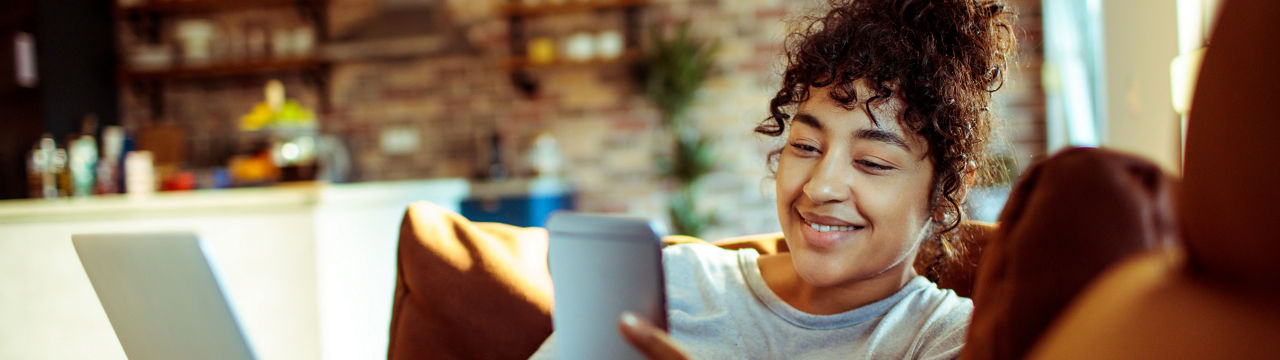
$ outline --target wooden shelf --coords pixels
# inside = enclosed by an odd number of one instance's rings
[[[195,65],[183,65],[161,69],[134,69],[122,68],[119,77],[122,82],[163,81],[161,80],[206,78],[261,74],[294,71],[302,71],[319,69],[328,64],[316,57],[299,57],[296,58],[269,59]]]
[[[139,5],[120,7],[115,7],[117,14],[140,14],[149,13],[154,14],[177,13],[190,13],[270,7],[299,6],[308,6],[325,5],[328,0],[188,0],[184,1],[170,0],[152,0]]]
[[[306,81],[313,83],[321,98],[321,112],[327,112],[329,107],[328,90],[330,61],[315,55],[293,57],[252,59],[194,64],[182,63],[164,67],[130,68],[127,61],[121,61],[116,75],[118,82],[146,95],[150,100],[151,112],[155,117],[164,115],[165,84],[177,81],[217,81],[221,79],[283,73],[297,73]],[[137,5],[113,5],[116,21],[128,27],[142,43],[158,44],[166,42],[162,37],[162,30],[171,23],[192,15],[201,16],[213,15],[225,11],[252,11],[264,9],[280,10],[294,8],[313,27],[316,49],[322,49],[327,42],[328,6],[331,0],[139,0]]]
[[[560,0],[561,4],[537,5],[529,6],[519,2],[506,2],[501,9],[504,15],[511,17],[520,16],[536,16],[586,12],[631,7],[636,7],[648,4],[649,0]],[[550,0],[541,0],[545,2]]]
[[[597,58],[583,61],[577,61],[565,59],[557,59],[548,63],[534,63],[525,57],[515,56],[505,59],[501,64],[504,69],[508,71],[531,70],[562,68],[596,66],[619,64],[628,64],[633,63],[641,58],[641,51],[634,49],[629,49],[616,58],[604,59]]]
[[[537,5],[525,5],[530,1],[522,0],[508,0],[500,9],[501,13],[509,19],[509,40],[512,56],[502,61],[500,65],[504,70],[511,72],[512,81],[518,90],[528,96],[535,96],[539,90],[539,80],[530,73],[534,70],[636,64],[642,57],[639,41],[640,23],[644,7],[649,4],[650,0],[539,0]],[[566,14],[599,12],[616,11],[623,14],[623,45],[626,49],[618,58],[577,61],[558,59],[548,63],[532,63],[527,56],[525,25],[531,19],[546,16],[554,16]]]

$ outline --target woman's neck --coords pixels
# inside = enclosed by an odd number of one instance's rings
[[[789,253],[771,255],[761,256],[758,261],[758,266],[765,282],[774,293],[793,307],[803,312],[818,315],[830,315],[849,311],[885,298],[897,292],[917,275],[909,260],[901,263],[869,278],[851,279],[838,285],[828,286],[815,286],[806,282],[796,271]]]

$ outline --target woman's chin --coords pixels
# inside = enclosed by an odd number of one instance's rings
[[[829,254],[814,253],[803,250],[793,251],[793,253],[791,257],[797,276],[806,283],[811,286],[820,287],[824,287],[836,285],[842,282],[844,270],[842,261],[833,257]]]

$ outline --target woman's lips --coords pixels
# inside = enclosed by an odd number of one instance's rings
[[[832,248],[838,245],[842,240],[850,238],[865,228],[861,226],[833,226],[817,224],[802,220],[802,234],[807,244],[816,250],[823,250]],[[829,231],[821,231],[820,229],[825,229]],[[815,229],[815,224],[819,229]]]

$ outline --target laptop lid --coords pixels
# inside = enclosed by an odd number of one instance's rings
[[[133,360],[162,359],[254,359],[252,354],[195,235],[179,233],[157,233],[153,234],[92,234],[71,236],[75,249],[126,355]]]

